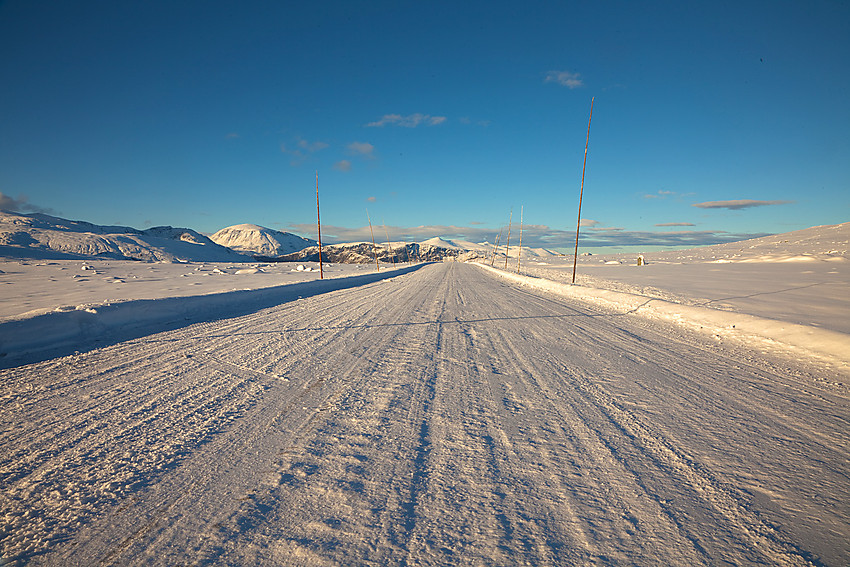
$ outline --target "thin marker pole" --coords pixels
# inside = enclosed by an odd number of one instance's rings
[[[500,230],[498,236],[497,236],[494,244],[494,248],[493,257],[491,260],[491,267],[494,266],[495,259],[497,254],[499,244],[501,237],[502,232],[504,227],[500,227]]]
[[[512,208],[511,208],[509,220],[509,224],[506,245],[506,251],[505,270],[507,270],[508,266],[509,253],[510,241],[511,228],[512,216]]]
[[[583,193],[583,187],[585,175],[586,163],[589,142],[589,138],[592,115],[593,108],[593,104],[595,97],[592,97],[591,104],[587,135],[581,184],[576,235],[576,237],[573,272],[572,277],[572,284],[575,284],[576,269],[579,240],[579,234],[581,215],[581,208]]]
[[[396,264],[395,260],[394,251],[391,243],[389,238],[388,231],[387,227],[384,220],[385,235],[386,233],[387,239],[387,243],[390,250],[392,262],[394,266]]]
[[[376,271],[380,271],[378,260],[378,256],[374,238],[374,235],[372,227],[370,217],[369,219],[368,208],[367,211],[367,219],[369,223],[370,231],[371,236],[373,245],[373,252],[375,257],[376,265]]]
[[[319,252],[320,274],[320,279],[323,279],[323,272],[322,251],[321,228],[320,222],[319,205],[319,188],[318,171],[316,171],[316,190],[317,212],[317,226],[318,240]]]
[[[517,265],[517,273],[520,273],[520,268],[522,248],[523,223],[523,212],[524,206],[521,206],[520,230],[519,251]]]

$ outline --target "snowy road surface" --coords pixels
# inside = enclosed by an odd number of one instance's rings
[[[850,451],[847,377],[811,362],[771,357],[635,317],[594,310],[567,299],[524,290],[474,266],[446,262],[381,281],[289,302],[251,314],[159,333],[86,353],[1,371],[1,556],[8,563],[63,565],[813,565],[850,565]]]

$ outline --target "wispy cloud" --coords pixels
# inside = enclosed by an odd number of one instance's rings
[[[474,124],[481,127],[486,127],[491,124],[491,120],[476,120]],[[467,125],[471,125],[474,123],[470,117],[462,117],[457,120],[462,124]]]
[[[794,201],[782,200],[760,200],[740,199],[738,200],[712,201],[692,204],[692,206],[705,209],[715,209],[722,208],[732,210],[739,210],[756,207],[789,204],[794,203]]]
[[[571,89],[582,87],[584,84],[579,73],[573,73],[566,71],[549,71],[546,75],[544,82],[548,83],[553,82]]]
[[[28,212],[35,212],[47,214],[55,214],[55,211],[49,208],[42,207],[29,203],[29,199],[26,195],[22,194],[15,198],[0,192],[0,210],[23,213]]]
[[[636,246],[682,248],[720,244],[767,236],[769,233],[730,233],[723,231],[628,231],[620,229],[613,231],[601,231],[581,236],[581,247],[596,248]]]
[[[659,227],[687,227],[696,226],[695,224],[686,222],[672,222],[670,223],[661,223],[653,225]]]
[[[299,137],[293,144],[280,143],[280,149],[282,153],[292,156],[290,164],[294,166],[300,165],[308,158],[310,154],[320,151],[329,147],[327,143],[319,141],[310,142]]]
[[[643,195],[643,199],[663,199],[669,196],[678,195],[678,193],[674,191],[660,190],[653,194],[647,194]]]
[[[434,116],[426,114],[417,113],[405,116],[398,114],[386,114],[381,119],[366,124],[366,127],[382,127],[388,125],[393,125],[412,128],[422,125],[433,126],[441,124],[447,121],[446,116]]]
[[[349,144],[346,148],[349,153],[369,158],[373,158],[374,147],[372,144],[365,142],[358,142],[356,141]]]
[[[350,171],[352,166],[351,162],[348,160],[340,160],[333,165],[334,169],[339,171],[346,172]]]
[[[236,139],[240,138],[240,135],[238,133],[234,132],[231,132],[226,135],[227,140],[228,139]]]
[[[320,141],[310,142],[301,138],[298,142],[298,147],[308,152],[312,153],[329,147],[328,144]]]
[[[616,227],[590,227],[581,231],[580,244],[582,248],[615,248],[635,246],[681,248],[727,243],[765,236],[767,233],[730,233],[722,231],[630,231]],[[499,228],[487,228],[469,223],[473,226],[439,225],[427,225],[412,227],[388,226],[387,231],[391,240],[398,241],[419,242],[437,236],[453,240],[463,240],[473,242],[494,242]],[[523,231],[523,245],[535,248],[570,250],[575,246],[575,230],[555,229],[545,225],[525,224]],[[369,226],[353,228],[323,225],[323,237],[329,242],[345,242],[366,241],[370,239]],[[315,224],[289,225],[293,231],[303,234],[315,234]]]

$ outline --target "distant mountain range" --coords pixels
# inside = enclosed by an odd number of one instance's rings
[[[28,214],[0,211],[0,259],[90,259],[95,258],[175,262],[186,261],[209,262],[282,261],[319,261],[318,245],[314,240],[252,224],[235,225],[220,230],[208,237],[188,228],[158,227],[142,230],[121,226],[102,226],[83,221],[75,221],[38,213]],[[377,244],[362,242],[325,245],[322,250],[322,260],[340,263],[371,263],[377,257],[380,262],[438,261],[450,258],[461,260],[487,256],[492,253],[493,244],[456,241],[435,237],[419,243],[400,242]],[[525,257],[551,256],[555,254],[545,249],[522,249]],[[516,257],[518,247],[511,248],[511,256]]]
[[[226,262],[248,262],[249,257],[217,244],[205,236],[191,229],[166,226],[141,230],[120,226],[102,226],[82,221],[74,221],[38,213],[28,214],[0,211],[0,257],[11,258],[48,259],[87,259],[94,258],[173,262],[177,261]]]

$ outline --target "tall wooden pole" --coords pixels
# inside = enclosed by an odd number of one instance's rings
[[[573,271],[572,276],[572,283],[575,284],[576,269],[577,263],[577,257],[579,241],[579,235],[581,215],[581,208],[583,193],[583,187],[585,175],[586,163],[589,141],[589,137],[591,121],[592,118],[593,104],[595,97],[592,97],[591,104],[587,135],[581,184],[579,205],[577,225]]]
[[[367,219],[369,224],[370,230],[373,246],[373,252],[375,257],[376,265],[376,271],[380,271],[378,260],[378,256],[372,227],[370,218],[368,212],[367,208]]]
[[[316,190],[317,212],[317,227],[318,239],[319,253],[320,275],[320,279],[323,279],[323,272],[322,251],[321,230],[319,208],[319,188],[318,171],[316,171]]]
[[[520,273],[520,267],[522,248],[523,223],[523,212],[524,206],[521,206],[520,230],[519,247],[519,251],[517,265],[517,273]]]
[[[511,230],[512,214],[512,208],[511,208],[509,220],[509,224],[506,245],[506,251],[505,270],[507,270],[508,266],[509,253],[510,239]]]

